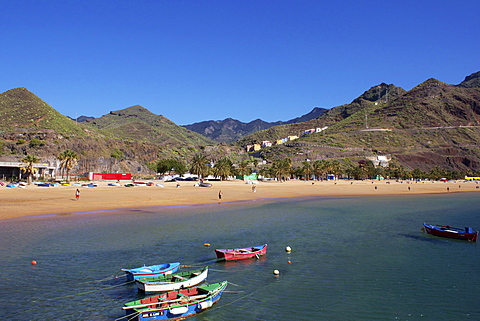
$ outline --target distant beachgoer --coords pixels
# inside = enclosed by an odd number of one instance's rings
[[[177,182],[176,187],[179,188],[180,186],[179,182],[178,184]]]
[[[79,201],[80,196],[80,192],[79,189],[76,189],[75,196],[77,201],[78,199]]]
[[[219,201],[220,200],[222,199],[222,195],[223,195],[222,191],[220,190],[218,194]]]
[[[447,187],[447,191],[449,191],[449,187]]]
[[[252,186],[252,192],[254,192],[255,194],[256,190],[256,186],[254,186],[256,185]]]
[[[411,188],[410,189],[410,185],[408,188],[409,192]]]

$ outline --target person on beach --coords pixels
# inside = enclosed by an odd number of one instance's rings
[[[80,192],[79,189],[76,189],[75,196],[77,201],[78,199],[79,201],[80,196]]]
[[[223,195],[222,191],[220,190],[218,194],[219,201],[220,200],[222,199],[222,195]]]

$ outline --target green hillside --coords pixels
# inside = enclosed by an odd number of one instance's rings
[[[185,146],[192,145],[196,146],[201,145],[213,144],[213,141],[197,133],[177,125],[162,115],[157,115],[152,113],[142,106],[137,105],[128,108],[116,111],[112,111],[108,114],[87,123],[93,127],[107,131],[119,138],[128,140],[149,142],[159,144],[176,146],[181,145]]]
[[[50,131],[67,136],[85,136],[90,133],[83,125],[77,124],[69,118],[61,114],[31,92],[24,88],[15,88],[0,94],[0,130],[4,132],[15,132],[22,131],[33,132],[40,129]]]
[[[306,135],[296,140],[280,146],[276,146],[262,150],[259,154],[269,157],[288,157],[300,160],[321,158],[362,157],[378,154],[389,154],[407,167],[427,170],[435,166],[452,169],[480,168],[480,88],[449,85],[434,79],[429,79],[407,92],[396,86],[383,84],[373,87],[349,104],[335,107],[316,119],[303,123],[273,127],[249,136],[238,142],[242,146],[267,140],[274,141],[289,135],[302,136],[304,129],[329,127],[320,133]],[[469,79],[469,83],[473,83],[473,79]],[[384,94],[375,94],[383,91]]]

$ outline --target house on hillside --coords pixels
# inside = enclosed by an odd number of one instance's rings
[[[246,152],[252,152],[259,151],[261,149],[261,145],[259,144],[254,144],[252,145],[247,145],[246,148]]]
[[[366,157],[366,159],[372,161],[372,162],[374,166],[378,166],[387,167],[388,166],[390,161],[391,161],[391,155],[375,155],[377,156]]]
[[[273,144],[269,141],[262,141],[262,148],[271,147],[272,145]]]

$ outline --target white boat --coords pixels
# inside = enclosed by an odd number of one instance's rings
[[[138,279],[136,281],[136,285],[139,290],[147,293],[152,292],[163,292],[172,291],[185,288],[191,287],[197,285],[206,280],[208,273],[208,266],[202,269],[182,272],[161,276],[148,278]]]

